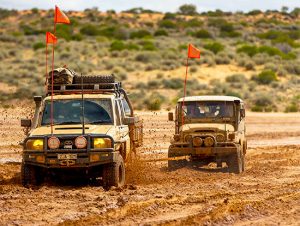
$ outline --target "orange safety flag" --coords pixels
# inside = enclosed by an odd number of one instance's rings
[[[55,13],[54,22],[57,23],[70,24],[70,20],[69,19],[59,8],[60,7],[55,6]]]
[[[200,58],[200,50],[195,47],[191,44],[189,44],[188,49],[188,58]]]
[[[57,37],[50,32],[46,32],[46,44],[56,44],[57,42]]]

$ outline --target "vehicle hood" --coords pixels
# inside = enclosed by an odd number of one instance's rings
[[[198,132],[211,130],[212,131],[221,131],[219,130],[225,131],[225,123],[195,123],[191,124],[184,124],[183,127],[181,127],[182,132]],[[226,123],[226,131],[234,132],[234,126]]]
[[[113,136],[115,132],[114,125],[92,125],[86,124],[85,127],[85,133],[88,134],[104,134],[108,135]],[[68,135],[77,134],[81,134],[82,132],[82,125],[80,124],[76,124],[72,125],[59,125],[53,126],[53,133],[57,135],[68,134]],[[36,128],[31,131],[30,136],[45,135],[50,135],[51,133],[51,126],[43,126]]]

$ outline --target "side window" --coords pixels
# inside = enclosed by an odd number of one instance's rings
[[[121,125],[120,113],[118,101],[115,101],[115,112],[116,124],[117,126]]]
[[[122,99],[123,107],[125,112],[125,116],[130,116],[131,115],[131,111],[129,105],[126,100],[127,99]]]

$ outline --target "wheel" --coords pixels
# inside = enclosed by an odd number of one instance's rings
[[[117,158],[117,161],[111,164],[105,166],[103,170],[103,185],[105,189],[108,189],[113,186],[118,187],[122,187],[125,183],[125,166],[124,162],[123,157],[119,154]]]
[[[89,84],[106,83],[113,83],[115,82],[115,78],[114,75],[94,75],[90,76],[82,76],[83,83],[85,84]],[[78,75],[74,76],[73,81],[74,84],[81,84],[81,76],[76,76]]]
[[[42,179],[40,173],[38,172],[36,167],[31,165],[26,164],[22,162],[21,169],[21,181],[23,186],[25,187],[29,187],[30,185],[35,186],[39,185],[42,183]]]
[[[168,168],[169,170],[173,170],[181,168],[185,166],[187,162],[186,160],[168,160]],[[176,157],[177,156],[172,153],[168,152],[168,158]]]
[[[238,174],[242,172],[243,171],[242,154],[240,148],[236,153],[232,154],[228,157],[227,166],[228,164],[229,172],[230,172]]]
[[[245,169],[245,153],[241,153],[242,157],[241,156],[242,164],[242,170],[244,173]]]

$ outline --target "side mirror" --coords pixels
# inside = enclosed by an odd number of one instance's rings
[[[21,119],[21,126],[24,127],[31,127],[31,123],[32,125],[31,120],[32,119]]]
[[[169,112],[168,115],[168,121],[174,121],[174,116],[173,112]]]
[[[135,117],[124,117],[123,119],[123,123],[126,125],[133,125],[135,122]]]
[[[243,118],[245,117],[245,109],[240,109],[240,113],[242,119]]]

